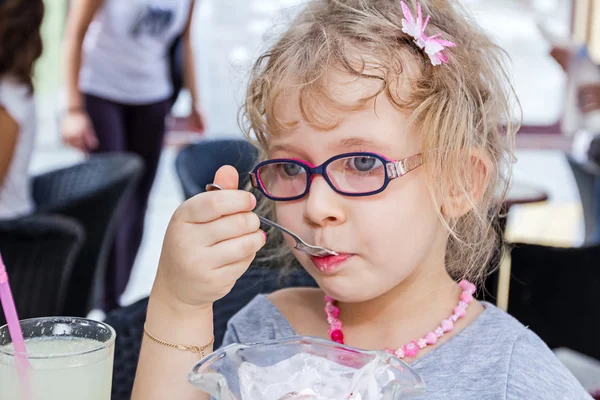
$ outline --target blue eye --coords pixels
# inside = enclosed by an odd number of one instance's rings
[[[364,156],[360,157],[353,157],[348,160],[348,167],[359,172],[367,172],[371,171],[376,168],[380,167],[382,164],[380,160],[373,157]]]
[[[287,164],[283,164],[283,169],[286,175],[292,177],[297,176],[303,173],[304,172],[304,168],[299,165],[291,163],[285,163]]]

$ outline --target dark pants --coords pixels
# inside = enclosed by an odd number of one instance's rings
[[[595,226],[595,231],[594,242],[600,244],[600,175],[595,180],[595,221],[596,219]]]
[[[107,311],[119,307],[119,299],[125,290],[143,237],[144,221],[149,197],[155,177],[161,153],[165,131],[165,119],[171,107],[170,99],[147,105],[128,105],[120,104],[91,95],[85,95],[86,107],[100,143],[97,153],[116,152],[128,152],[135,153],[142,157],[145,163],[145,172],[138,186],[126,204],[120,216],[115,240],[107,263],[102,304],[96,305]]]

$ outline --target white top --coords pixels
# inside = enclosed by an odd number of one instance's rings
[[[11,219],[30,214],[35,209],[31,194],[29,172],[29,164],[34,147],[36,131],[36,115],[35,102],[29,87],[10,78],[0,78],[0,104],[19,125],[19,135],[11,164],[0,188],[0,219]]]
[[[124,104],[145,104],[165,100],[171,96],[173,90],[170,78],[168,51],[173,40],[185,29],[192,0],[105,0],[89,27],[84,41],[82,65],[80,73],[80,88],[82,92]]]

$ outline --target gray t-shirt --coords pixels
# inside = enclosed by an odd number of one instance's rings
[[[566,399],[571,400],[592,399],[570,372],[565,368],[540,338],[512,317],[489,303],[483,303],[485,310],[474,322],[452,338],[411,365],[426,383],[426,394],[420,399],[437,400],[491,399],[548,400]],[[259,295],[230,320],[224,339],[223,346],[233,343],[249,343],[295,336],[295,332],[287,320],[266,296]]]

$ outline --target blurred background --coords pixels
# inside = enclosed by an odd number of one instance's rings
[[[600,255],[598,245],[600,209],[600,175],[598,141],[600,130],[600,0],[464,0],[479,23],[510,56],[510,70],[523,113],[523,126],[518,136],[513,185],[505,206],[507,218],[502,221],[503,233],[509,245],[526,244],[522,254],[519,245],[512,251],[513,275],[526,270],[518,282],[548,274],[541,295],[534,283],[510,287],[511,267],[497,273],[492,286],[497,303],[530,326],[554,348],[571,347],[596,359],[600,359],[600,348],[593,336],[600,332]],[[301,0],[197,0],[191,19],[192,50],[195,60],[195,94],[184,88],[179,92],[167,118],[167,130],[148,204],[143,237],[126,289],[120,299],[120,307],[141,304],[148,296],[154,279],[165,230],[173,212],[183,200],[202,190],[205,177],[190,162],[202,158],[204,165],[227,153],[240,170],[251,168],[252,157],[239,142],[242,136],[238,123],[238,111],[242,101],[249,69],[258,54],[294,14]],[[141,174],[136,163],[109,164],[65,144],[61,136],[61,119],[69,109],[63,46],[70,6],[68,0],[44,0],[45,14],[41,28],[44,51],[35,66],[34,81],[37,112],[37,132],[29,173],[35,177],[34,195],[46,200],[60,192],[62,197],[41,211],[68,210],[61,213],[71,217],[95,215],[84,227],[85,233],[71,249],[68,272],[56,272],[71,277],[59,279],[62,285],[76,285],[70,271],[76,275],[82,267],[87,272],[77,278],[89,283],[83,293],[59,293],[63,303],[82,303],[82,307],[73,312],[103,320],[110,309],[101,310],[99,298],[106,260],[123,199]],[[575,314],[564,299],[571,296],[585,296],[585,304],[564,337],[543,336],[544,331],[555,324],[553,315]],[[565,360],[587,386],[600,385],[600,362],[574,361],[566,356]],[[82,188],[103,177],[116,182],[110,189],[91,189],[92,195],[81,196]],[[187,117],[195,110],[193,96],[203,112],[202,130]],[[581,111],[583,86],[592,87],[585,95],[586,112]],[[127,179],[114,171],[125,174],[128,167],[132,171]],[[2,242],[0,234],[0,247],[4,251],[11,245]],[[36,262],[52,262],[42,254]],[[561,299],[554,301],[560,284]],[[91,247],[90,240],[97,240],[97,248]],[[102,190],[113,194],[101,197]],[[80,254],[92,255],[83,261]]]

